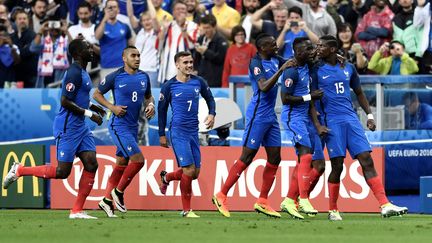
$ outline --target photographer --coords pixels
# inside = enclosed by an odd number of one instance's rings
[[[61,81],[67,68],[69,67],[68,54],[67,48],[70,37],[69,37],[67,24],[58,20],[51,20],[44,22],[40,30],[36,35],[30,47],[31,52],[39,54],[38,69],[38,76],[35,87],[38,88],[42,88],[51,83]]]
[[[17,47],[13,45],[12,41],[7,32],[7,27],[0,25],[0,88],[8,88],[11,84],[16,82],[14,69],[10,67],[15,64],[18,63],[20,59],[19,56],[19,52]]]
[[[367,68],[379,74],[384,75],[388,74],[395,75],[408,75],[413,74],[418,72],[418,67],[414,59],[411,58],[405,51],[405,47],[401,42],[397,41],[392,41],[391,43],[385,42],[373,55]],[[390,56],[385,57],[389,52]]]

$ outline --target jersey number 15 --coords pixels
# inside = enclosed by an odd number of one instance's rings
[[[336,88],[336,93],[339,94],[343,94],[345,90],[343,84],[343,82],[339,82],[334,84]]]

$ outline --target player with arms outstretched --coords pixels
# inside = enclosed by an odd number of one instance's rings
[[[255,39],[258,51],[256,56],[252,58],[249,68],[249,75],[254,93],[248,106],[246,113],[246,126],[243,137],[243,146],[242,153],[239,160],[231,167],[228,177],[223,186],[220,192],[213,196],[212,200],[221,214],[226,217],[230,217],[230,213],[227,206],[227,194],[230,189],[237,181],[241,174],[249,165],[252,161],[261,145],[264,145],[267,155],[267,163],[264,169],[263,176],[263,182],[259,198],[253,207],[256,211],[272,217],[282,217],[268,203],[267,197],[275,178],[276,173],[281,159],[280,153],[281,143],[281,137],[279,125],[276,114],[274,110],[277,96],[278,88],[277,82],[282,73],[291,63],[284,60],[277,55],[278,49],[274,37],[266,34],[262,34]]]
[[[310,92],[310,82],[309,67],[314,56],[314,49],[312,44],[308,38],[301,38],[296,38],[293,43],[294,56],[297,66],[286,69],[282,74],[281,97],[283,105],[281,115],[281,119],[285,128],[287,135],[295,146],[297,153],[299,162],[296,166],[291,177],[289,190],[287,196],[281,204],[281,210],[288,213],[294,218],[303,219],[304,217],[298,212],[296,202],[299,196],[299,211],[311,216],[319,213],[313,207],[309,201],[309,194],[324,171],[325,165],[322,143],[309,116],[309,109],[310,103],[320,99],[323,93],[320,89]]]
[[[140,64],[140,52],[133,46],[128,46],[123,51],[122,55],[124,66],[116,71],[110,74],[100,82],[98,89],[94,93],[93,98],[102,105],[113,112],[108,125],[109,131],[114,142],[117,147],[116,156],[116,165],[109,179],[105,196],[99,203],[99,207],[104,210],[108,217],[117,217],[114,213],[113,201],[119,211],[124,213],[127,211],[124,201],[124,192],[134,177],[144,165],[144,157],[139,147],[137,138],[138,130],[138,123],[140,112],[144,98],[146,108],[145,110],[147,119],[153,117],[155,112],[154,99],[151,93],[151,87],[149,77],[146,73],[138,69]],[[109,102],[103,95],[110,90],[113,92],[114,103]]]
[[[167,113],[169,105],[171,105],[172,113],[172,119],[170,127],[170,136],[171,142],[178,164],[180,168],[176,171],[169,173],[165,171],[161,171],[161,182],[160,189],[162,194],[165,194],[170,181],[180,180],[180,186],[183,210],[182,217],[195,218],[200,217],[191,210],[192,185],[192,181],[198,178],[201,166],[201,157],[199,143],[198,132],[199,120],[198,122],[199,99],[200,94],[205,100],[208,107],[209,113],[206,118],[205,123],[208,129],[213,127],[216,113],[215,111],[216,107],[214,98],[209,87],[204,79],[198,76],[192,75],[193,71],[193,59],[191,53],[187,52],[180,52],[175,55],[174,59],[177,69],[177,75],[162,85],[158,106],[158,116],[160,143],[161,146],[168,148],[168,143],[165,132],[167,121]]]
[[[83,164],[84,168],[79,184],[79,188],[77,198],[69,216],[72,219],[97,219],[83,211],[83,205],[93,186],[95,174],[97,170],[98,166],[96,158],[96,147],[94,141],[93,135],[85,122],[85,117],[89,117],[94,122],[101,126],[105,111],[100,107],[90,103],[89,93],[92,88],[92,82],[89,75],[85,69],[88,63],[92,60],[93,54],[93,50],[88,42],[82,39],[75,39],[69,45],[69,51],[74,60],[74,62],[67,71],[63,80],[62,85],[61,105],[59,113],[55,117],[53,128],[54,136],[56,140],[58,166],[47,165],[32,167],[21,166],[19,162],[15,162],[3,182],[3,188],[8,188],[12,182],[16,181],[20,176],[34,176],[46,179],[64,179],[68,177],[71,171],[75,156],[79,157]]]
[[[374,163],[370,154],[371,148],[353,106],[350,94],[350,89],[353,89],[362,108],[368,115],[367,126],[370,130],[374,131],[376,127],[367,99],[361,87],[359,76],[353,64],[347,62],[343,65],[337,62],[337,56],[338,44],[335,37],[331,36],[324,36],[320,38],[317,48],[317,54],[321,58],[321,62],[316,65],[311,73],[312,81],[312,90],[322,89],[325,92],[321,100],[319,109],[323,117],[325,129],[324,130],[316,117],[312,118],[320,134],[327,133],[325,140],[327,148],[331,161],[332,170],[328,178],[329,194],[329,220],[335,221],[342,220],[337,207],[337,201],[339,194],[340,182],[340,178],[343,168],[343,164],[347,148],[352,158],[359,160],[363,173],[367,183],[371,189],[379,203],[381,208],[381,215],[384,217],[406,214],[408,210],[406,207],[399,207],[391,204],[387,198],[381,177],[378,175],[374,167]]]

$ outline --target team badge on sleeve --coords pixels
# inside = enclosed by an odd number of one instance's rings
[[[164,99],[164,95],[161,93],[160,92],[159,101],[165,100]]]
[[[261,71],[259,67],[255,67],[254,70],[254,75],[258,75],[262,72]]]
[[[72,83],[67,83],[66,87],[64,88],[69,92],[73,92],[75,89],[75,85]]]
[[[290,78],[287,78],[285,81],[285,86],[288,87],[292,86],[293,82],[294,81]]]

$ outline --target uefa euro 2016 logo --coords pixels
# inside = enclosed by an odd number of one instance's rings
[[[23,155],[20,161],[18,155],[13,151],[11,151],[6,155],[3,171],[2,181],[5,178],[9,170],[11,163],[16,162],[14,161],[19,162],[24,166],[27,160],[28,159],[32,167],[36,166],[35,160],[32,153],[28,151],[26,151]],[[40,196],[38,178],[36,177],[32,177],[33,191],[33,196],[36,197]],[[24,177],[20,177],[17,182],[17,193],[22,194],[24,191],[24,187],[23,183],[24,181]],[[7,197],[7,190],[2,188],[2,194],[1,192],[2,197]]]

